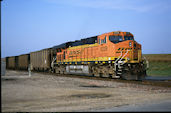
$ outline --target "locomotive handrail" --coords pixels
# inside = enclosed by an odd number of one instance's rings
[[[119,57],[114,63],[116,63],[122,56],[122,52],[121,50],[121,55]]]
[[[54,58],[53,59],[53,60],[51,64],[52,69],[54,65],[53,66],[55,59],[56,61],[56,57]]]
[[[117,58],[117,59],[114,63],[115,67],[114,65],[114,69],[116,72],[116,67],[117,63],[116,63],[122,56],[122,50],[121,52],[121,56],[120,54],[119,58]]]
[[[149,63],[147,59],[145,58],[147,57],[143,57],[145,61],[146,66],[145,64],[146,67],[144,68],[149,69]]]
[[[121,61],[127,54],[129,50],[127,50],[127,51],[122,57],[119,61]]]

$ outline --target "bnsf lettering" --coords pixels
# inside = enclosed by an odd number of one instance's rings
[[[69,57],[73,57],[77,55],[81,54],[81,50],[76,50],[78,51],[72,51],[69,53]]]
[[[100,50],[103,51],[107,51],[107,46],[103,47],[101,47]]]

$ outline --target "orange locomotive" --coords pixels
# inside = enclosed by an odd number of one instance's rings
[[[52,63],[52,68],[55,73],[59,73],[63,74],[67,73],[72,74],[85,74],[103,77],[120,78],[126,79],[129,80],[136,80],[143,79],[146,75],[146,66],[145,61],[142,57],[141,49],[141,45],[134,40],[134,36],[129,32],[125,32],[117,31],[115,32],[111,32],[96,36],[71,42],[67,42],[57,46],[53,47],[53,48],[56,52],[55,58],[54,59]]]

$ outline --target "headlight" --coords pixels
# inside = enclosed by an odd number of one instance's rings
[[[132,45],[132,43],[130,41],[129,44],[130,48]]]

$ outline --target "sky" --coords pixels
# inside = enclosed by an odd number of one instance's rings
[[[70,41],[78,40],[80,39],[98,35],[109,32],[116,31],[124,31],[131,32],[134,36],[135,40],[142,45],[142,54],[171,54],[171,0],[3,0],[1,3],[1,57],[11,56],[15,56],[43,49],[52,47],[59,44]]]

